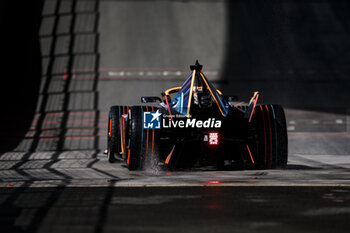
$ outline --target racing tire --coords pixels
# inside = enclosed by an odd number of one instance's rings
[[[286,121],[284,111],[282,106],[278,105],[261,105],[255,107],[255,120],[257,131],[257,147],[255,151],[256,155],[256,162],[257,168],[263,169],[272,168],[282,168],[286,167],[288,158],[288,145],[287,132]]]
[[[121,135],[120,126],[121,116],[122,114],[126,114],[127,112],[128,107],[126,106],[112,106],[109,113],[108,120],[107,142],[108,142],[107,154],[108,160],[111,164],[112,163],[119,161],[116,157],[116,156],[120,156],[121,150]]]
[[[288,141],[287,128],[285,114],[282,106],[278,105],[272,105],[272,108],[276,125],[276,132],[277,136],[276,137],[276,141],[277,143],[275,144],[276,148],[276,167],[284,168],[287,166],[288,158]]]
[[[130,141],[128,142],[129,146],[128,148],[127,165],[129,170],[141,170],[147,168],[153,168],[157,165],[158,161],[159,141],[159,131],[156,129],[144,129],[143,124],[144,111],[156,111],[156,107],[140,106],[132,106],[129,113],[129,135],[128,137]]]

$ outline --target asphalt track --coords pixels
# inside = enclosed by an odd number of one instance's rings
[[[33,116],[28,116],[29,128],[20,138],[14,128],[9,128],[6,120],[1,126],[1,136],[4,143],[13,140],[17,144],[0,155],[0,232],[116,232],[215,232],[349,232],[350,202],[350,138],[349,93],[350,37],[349,4],[345,1],[309,1],[305,3],[290,1],[258,3],[254,1],[144,1],[45,0],[41,9],[41,25],[39,29],[41,82]],[[141,95],[157,95],[166,88],[180,85],[189,72],[188,65],[193,63],[197,58],[204,66],[203,72],[225,93],[240,95],[246,101],[254,90],[261,90],[263,102],[282,104],[286,109],[289,143],[289,159],[287,168],[282,170],[245,170],[217,171],[211,167],[177,171],[168,171],[161,168],[131,172],[121,163],[109,164],[103,152],[106,145],[107,113],[111,105],[138,105]]]

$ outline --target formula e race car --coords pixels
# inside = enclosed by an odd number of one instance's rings
[[[148,105],[136,106],[112,106],[109,113],[108,126],[108,146],[106,150],[109,162],[125,161],[129,170],[143,169],[148,167],[163,166],[171,169],[182,168],[190,168],[194,166],[207,166],[214,165],[221,169],[238,166],[245,168],[265,169],[270,168],[285,167],[287,163],[288,151],[287,147],[288,141],[287,136],[285,115],[282,106],[272,104],[256,105],[260,94],[256,91],[247,104],[234,104],[235,96],[225,96],[209,82],[202,72],[202,67],[197,60],[195,65],[190,65],[191,73],[182,86],[171,88],[162,93],[162,97],[141,97],[141,102]]]

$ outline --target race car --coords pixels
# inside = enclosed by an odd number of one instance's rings
[[[109,162],[125,161],[129,170],[138,170],[149,168],[162,167],[172,169],[206,166],[215,166],[219,169],[238,167],[257,169],[282,168],[287,165],[288,155],[288,144],[285,114],[282,106],[274,104],[264,104],[258,105],[259,92],[255,92],[247,104],[236,104],[236,96],[226,96],[211,83],[202,72],[203,66],[199,64],[197,59],[195,64],[190,66],[191,72],[182,86],[171,88],[160,94],[162,98],[153,96],[149,97],[141,97],[142,106],[112,106],[109,113],[107,138],[108,144],[106,151]]]

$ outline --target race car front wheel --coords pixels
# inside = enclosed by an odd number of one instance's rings
[[[129,135],[128,137],[130,141],[128,147],[127,163],[129,170],[143,169],[147,167],[153,168],[158,162],[159,133],[159,129],[144,129],[143,122],[144,112],[152,112],[156,111],[156,107],[142,106],[132,106],[129,113]]]
[[[127,111],[128,107],[126,106],[112,106],[109,113],[108,120],[108,130],[107,135],[108,149],[107,147],[108,153],[107,152],[108,157],[108,161],[112,163],[117,161],[116,157],[114,156],[121,156],[121,132],[120,128],[121,122],[121,118],[122,114],[127,114]]]
[[[284,111],[281,105],[260,105],[255,108],[255,114],[254,120],[256,124],[257,132],[257,140],[255,154],[256,152],[256,163],[257,167],[263,169],[267,168],[286,167],[288,158],[288,144],[286,122]]]

